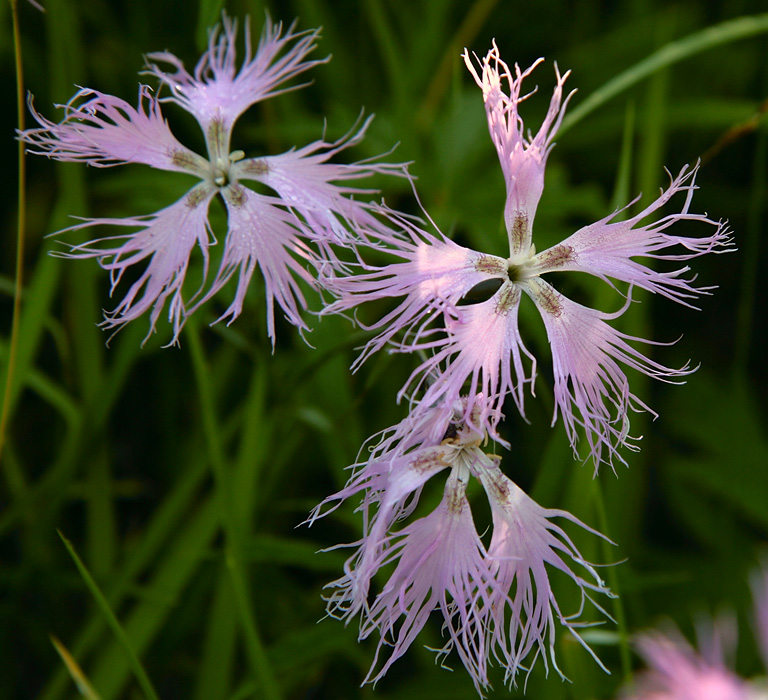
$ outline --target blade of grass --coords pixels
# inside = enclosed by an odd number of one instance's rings
[[[129,661],[138,682],[148,700],[159,700],[150,680],[145,671],[131,643],[121,625],[114,614],[107,600],[83,563],[80,559],[71,543],[62,533],[58,531],[60,537],[77,567],[80,574],[94,598],[98,606],[121,646]]]
[[[240,426],[240,441],[233,466],[234,502],[238,520],[245,524],[250,523],[257,510],[257,495],[262,466],[267,452],[270,448],[270,442],[264,439],[265,434],[271,436],[275,434],[272,428],[272,422],[266,412],[267,364],[259,359],[255,367],[251,384],[249,388]]]
[[[609,81],[572,110],[564,119],[558,132],[558,138],[591,113],[621,93],[659,70],[706,51],[736,41],[768,32],[768,13],[738,18],[712,26],[681,39],[670,42],[646,58]]]
[[[432,124],[439,105],[450,83],[452,74],[458,61],[463,48],[472,43],[474,39],[485,24],[499,0],[475,0],[448,44],[442,59],[424,95],[423,100],[417,111],[416,123],[422,128],[428,128]]]
[[[282,695],[267,658],[264,646],[259,633],[250,597],[246,571],[243,563],[242,548],[242,535],[234,504],[232,476],[227,466],[216,417],[213,392],[209,379],[209,371],[195,322],[189,320],[187,336],[193,368],[198,389],[202,422],[211,466],[216,484],[217,501],[226,539],[226,563],[231,579],[236,604],[240,613],[239,617],[245,637],[246,649],[254,676],[261,682],[262,696],[268,700],[279,700]]]
[[[10,418],[12,389],[16,375],[16,356],[18,351],[23,283],[24,251],[26,220],[26,179],[25,146],[22,141],[18,141],[17,152],[17,182],[18,186],[17,203],[17,236],[14,298],[5,385],[0,416],[0,461]],[[24,84],[20,29],[18,15],[18,0],[11,0],[16,85],[17,129],[24,131],[24,120],[26,104],[24,97]]]
[[[635,104],[631,100],[627,105],[625,111],[625,118],[620,156],[611,204],[611,209],[615,211],[624,206],[631,198],[631,181],[633,148],[635,133]]]
[[[754,326],[755,300],[756,302],[759,269],[762,259],[760,255],[761,238],[763,230],[762,222],[765,214],[765,194],[768,177],[768,130],[761,128],[757,134],[752,167],[753,179],[748,202],[746,231],[739,238],[739,245],[743,267],[741,275],[740,293],[737,314],[734,368],[737,375],[747,378]],[[768,88],[768,69],[763,61],[763,95]],[[768,50],[764,45],[763,56]]]
[[[233,662],[236,656],[237,609],[230,593],[230,584],[228,574],[222,570],[215,585],[215,590],[208,614],[201,658],[198,663],[198,669],[193,700],[208,700],[212,698],[225,698],[229,694],[232,681]]]
[[[67,670],[77,686],[81,694],[88,700],[102,700],[96,692],[79,666],[73,657],[60,641],[55,636],[51,635],[51,641],[65,665]]]
[[[619,638],[619,649],[623,678],[628,683],[632,682],[633,677],[627,618],[616,566],[608,565],[606,571],[606,577],[611,591],[616,596],[613,601],[613,611]],[[603,489],[599,478],[593,478],[592,483],[592,499],[598,518],[598,531],[610,539],[612,530],[606,510]],[[601,539],[600,545],[604,562],[614,561],[615,553],[607,541]]]
[[[369,24],[375,38],[384,66],[389,84],[388,91],[393,97],[397,106],[402,106],[406,94],[405,83],[406,72],[402,62],[395,30],[387,15],[387,7],[379,0],[365,0],[365,9],[369,18]]]
[[[220,526],[220,517],[215,499],[209,499],[201,504],[174,532],[173,547],[165,550],[151,574],[150,582],[142,587],[140,601],[130,613],[123,616],[126,633],[138,654],[143,654],[168,623],[168,617],[179,609],[179,598],[184,588],[189,586],[192,578],[200,569],[201,564],[210,554],[211,543]],[[104,700],[115,700],[123,694],[131,672],[131,668],[119,643],[115,642],[107,646],[91,666],[92,670],[90,676],[95,686],[99,688]]]
[[[198,19],[195,37],[195,42],[199,51],[203,52],[207,48],[208,42],[208,35],[210,28],[216,24],[220,19],[224,3],[223,0],[200,0],[198,11]]]
[[[209,471],[198,444],[192,444],[188,453],[198,456],[185,461],[189,465],[175,485],[172,495],[165,499],[144,532],[142,537],[122,564],[119,580],[107,591],[107,598],[113,609],[117,609],[123,602],[130,591],[138,588],[137,580],[145,571],[150,563],[177,532],[193,530],[196,517],[185,520],[191,503],[199,496],[201,483]],[[80,658],[84,658],[101,642],[106,623],[97,610],[83,625],[72,646],[73,652]],[[63,696],[66,674],[58,673],[39,696],[39,700],[55,700]],[[173,556],[166,550],[163,557],[170,560]]]
[[[30,490],[25,500],[15,502],[0,515],[0,535],[12,528],[25,511],[53,514],[67,496],[66,484],[82,463],[89,450],[102,434],[115,403],[122,390],[130,369],[137,357],[136,349],[144,332],[137,327],[127,328],[123,335],[124,344],[115,356],[115,360],[104,380],[99,391],[94,393],[78,413],[61,443],[56,460]],[[40,294],[40,306],[51,301],[47,287],[44,294]],[[23,324],[37,307],[29,304]],[[29,324],[39,323],[38,331],[42,330],[42,321],[29,318]],[[28,337],[22,332],[22,340]],[[44,261],[53,260],[45,256]],[[43,266],[43,271],[50,268]]]
[[[274,435],[274,417],[266,413],[267,365],[257,359],[251,383],[242,409],[236,412],[238,416],[237,426],[240,440],[235,461],[229,466],[233,508],[240,533],[247,533],[248,523],[259,510],[256,496],[265,499],[264,493],[274,492],[266,485],[261,483],[259,477],[266,454],[270,456],[270,465],[278,472],[283,460],[273,452],[267,436]],[[230,691],[231,666],[226,662],[231,660],[239,612],[238,601],[233,601],[231,572],[225,571],[225,576],[219,582],[210,615],[204,651],[196,693],[196,698],[225,697]],[[311,558],[320,546],[300,547],[301,555],[294,557],[286,556],[284,546],[290,548],[291,540],[282,540],[276,549],[259,548],[260,557],[253,548],[262,538],[250,539],[251,547],[240,549],[240,557],[245,562],[287,562],[301,566],[306,565],[307,552]],[[272,666],[277,667],[277,658],[271,647],[267,653]],[[261,683],[249,683],[249,687],[259,690]],[[271,544],[273,538],[266,537]]]

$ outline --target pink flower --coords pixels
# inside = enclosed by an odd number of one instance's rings
[[[668,635],[657,633],[648,633],[638,638],[637,643],[638,650],[649,666],[649,670],[640,676],[636,689],[628,692],[627,700],[756,700],[746,683],[725,666],[724,651],[718,641],[718,627],[714,627],[706,640],[710,652],[705,656],[699,655],[676,631]]]
[[[764,667],[768,672],[768,560],[766,560],[760,569],[753,574],[751,583],[754,608],[755,634],[762,657]]]
[[[498,469],[499,458],[482,452],[485,434],[474,429],[486,412],[482,395],[453,406],[452,419],[444,436],[434,439],[432,429],[442,423],[444,411],[438,405],[384,433],[367,460],[356,465],[347,486],[314,509],[309,522],[335,509],[343,500],[361,495],[359,509],[363,515],[363,538],[349,545],[356,549],[345,564],[343,576],[328,585],[328,614],[348,621],[360,617],[360,639],[379,633],[380,641],[367,681],[377,682],[410,646],[435,610],[442,617],[445,643],[436,653],[443,658],[455,650],[481,695],[489,687],[488,668],[496,659],[505,669],[505,681],[515,683],[518,671],[530,669],[539,656],[557,668],[554,653],[555,625],[563,625],[592,653],[577,631],[585,624],[578,621],[587,601],[610,618],[592,599],[593,592],[611,595],[591,565],[587,564],[563,529],[550,521],[559,516],[598,535],[567,512],[540,508]],[[490,502],[493,528],[489,545],[477,533],[466,492],[472,476],[482,484]],[[581,594],[581,604],[574,615],[562,613],[550,585],[548,569],[562,572],[575,583]],[[398,528],[417,509],[423,487],[445,469],[448,473],[441,502],[433,512]],[[376,575],[395,567],[378,594],[371,584]],[[393,648],[380,669],[378,658],[385,645]],[[467,411],[475,418],[471,424],[462,418]],[[578,573],[574,563],[587,574]]]
[[[707,253],[729,251],[730,240],[726,225],[690,211],[696,169],[682,168],[659,198],[633,217],[620,221],[618,212],[580,230],[553,247],[538,253],[532,241],[533,221],[543,187],[545,165],[570,95],[563,99],[563,86],[567,77],[556,70],[557,84],[544,122],[535,136],[525,131],[518,109],[528,95],[522,94],[522,83],[534,69],[510,71],[494,46],[482,62],[480,74],[465,52],[465,61],[483,93],[491,137],[497,149],[507,187],[505,218],[509,242],[508,259],[468,249],[401,219],[407,238],[390,236],[379,239],[399,261],[377,267],[360,260],[356,274],[326,281],[326,286],[337,296],[326,312],[344,313],[365,302],[387,298],[402,298],[397,307],[368,328],[378,331],[357,360],[357,364],[388,344],[395,352],[418,352],[425,356],[397,397],[409,396],[414,411],[435,405],[451,405],[464,393],[487,396],[487,418],[493,427],[501,420],[504,401],[510,396],[524,417],[524,386],[533,389],[537,368],[536,359],[526,346],[518,328],[518,312],[524,296],[534,304],[545,323],[553,358],[555,401],[553,425],[560,415],[576,455],[580,429],[585,433],[589,455],[596,464],[622,458],[618,448],[630,444],[629,413],[633,410],[651,410],[631,392],[622,364],[664,381],[674,381],[692,372],[688,364],[674,369],[649,359],[634,345],[655,342],[625,335],[609,325],[629,307],[632,287],[639,287],[686,305],[712,287],[695,287],[687,266],[661,272],[643,263],[642,258],[678,263]],[[561,294],[545,277],[558,271],[582,271],[614,285],[615,280],[630,284],[630,293],[619,310],[609,314],[577,304]],[[697,239],[669,233],[673,223],[691,221],[713,228],[709,235]],[[474,304],[468,294],[480,284],[495,285],[495,292],[484,301]],[[675,196],[683,199],[679,212],[652,219]],[[394,212],[384,211],[390,219],[396,219]]]
[[[343,489],[327,498],[313,510],[308,520],[310,525],[319,517],[327,515],[348,499],[363,494],[357,510],[363,514],[363,538],[352,545],[359,548],[345,566],[346,576],[330,586],[340,588],[328,600],[332,614],[347,618],[355,616],[365,605],[371,579],[381,565],[381,558],[391,538],[389,531],[395,523],[409,516],[416,507],[424,484],[439,472],[450,467],[460,455],[463,445],[479,443],[483,437],[463,424],[464,401],[459,403],[448,413],[459,422],[450,424],[448,430],[443,426],[445,411],[437,407],[413,419],[411,415],[394,427],[372,438],[360,451],[368,455],[366,460],[352,465],[352,475]],[[438,435],[434,434],[437,427],[442,431]]]
[[[146,74],[156,77],[168,93],[157,97],[147,85],[140,85],[137,108],[120,98],[82,87],[63,108],[65,116],[57,125],[31,109],[40,126],[20,134],[35,152],[57,160],[83,162],[99,168],[131,163],[192,175],[200,180],[183,198],[154,214],[137,217],[88,219],[72,229],[117,225],[130,231],[72,247],[65,257],[95,257],[110,273],[113,293],[125,272],[141,262],[144,267],[119,304],[105,315],[104,327],[115,329],[149,311],[151,335],[164,308],[173,327],[172,342],[176,342],[186,317],[222,289],[233,276],[238,279],[233,301],[220,317],[232,321],[240,314],[248,285],[258,265],[265,282],[268,334],[275,345],[274,304],[279,305],[288,321],[301,330],[308,328],[300,314],[307,306],[301,283],[313,286],[312,267],[340,264],[331,246],[353,242],[370,232],[387,230],[371,212],[371,206],[351,197],[371,191],[351,186],[348,182],[379,173],[405,174],[404,166],[366,162],[350,165],[333,164],[328,160],[363,137],[370,120],[332,144],[322,140],[280,155],[248,158],[242,150],[231,150],[231,131],[241,115],[256,103],[300,86],[285,84],[324,60],[308,60],[319,31],[296,33],[292,25],[286,32],[268,20],[254,54],[248,24],[245,30],[245,56],[239,65],[236,60],[237,23],[224,16],[222,26],[211,31],[208,47],[191,74],[177,57],[167,52],[149,54]],[[204,133],[207,149],[206,158],[188,149],[173,136],[163,114],[163,104],[171,102],[193,115]],[[212,246],[217,242],[208,219],[209,204],[219,194],[226,208],[228,224],[217,273],[206,288]],[[198,249],[203,267],[201,286],[190,295],[183,286],[194,250]],[[258,194],[243,183],[257,181],[272,190],[273,194]]]
[[[647,632],[638,636],[636,645],[648,668],[639,675],[636,682],[620,696],[626,700],[765,700],[768,680],[765,676],[748,680],[742,679],[727,666],[726,657],[735,650],[737,632],[734,616],[723,615],[714,621],[704,621],[697,627],[699,651],[693,648],[674,627],[668,632]],[[762,656],[764,668],[768,671],[768,567],[765,563],[752,577],[755,625],[754,630]]]

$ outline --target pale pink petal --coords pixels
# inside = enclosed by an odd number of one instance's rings
[[[524,290],[536,303],[545,325],[552,353],[555,384],[555,409],[553,425],[560,414],[573,449],[577,454],[578,428],[584,428],[590,456],[597,467],[603,459],[603,447],[608,451],[608,464],[615,457],[622,459],[618,452],[620,446],[634,447],[629,442],[629,411],[647,411],[656,415],[648,406],[630,392],[628,379],[619,363],[653,378],[668,381],[690,374],[693,370],[687,364],[679,369],[668,368],[646,357],[626,341],[656,344],[651,341],[623,334],[606,323],[623,313],[630,301],[618,312],[607,314],[581,305],[568,299],[539,277],[522,284]]]
[[[397,560],[395,570],[361,622],[360,637],[365,638],[377,631],[381,636],[376,656],[366,680],[374,682],[380,680],[394,662],[406,652],[435,609],[439,610],[444,620],[443,631],[449,637],[439,653],[446,656],[455,649],[479,691],[488,686],[485,626],[488,613],[488,568],[483,545],[476,531],[465,492],[466,484],[453,475],[448,479],[442,502],[431,514],[412,523],[391,536],[391,542],[379,558],[378,568]],[[376,673],[378,656],[383,647],[392,645],[392,650],[382,668]]]
[[[649,633],[639,636],[636,645],[650,668],[640,675],[635,689],[624,696],[628,700],[755,700],[746,683],[725,667],[723,659],[705,659],[697,654],[676,630],[669,635],[658,633]]]
[[[319,140],[299,149],[293,149],[280,155],[242,161],[233,168],[237,178],[257,180],[275,190],[288,206],[300,216],[300,224],[305,235],[328,250],[327,243],[349,245],[356,241],[349,230],[365,238],[378,232],[387,235],[390,227],[372,213],[382,209],[355,197],[367,198],[377,190],[352,187],[344,182],[370,177],[375,174],[386,174],[408,177],[405,164],[392,164],[369,161],[352,164],[336,164],[328,161],[343,150],[360,142],[372,118],[368,118],[361,128],[332,143]]]
[[[762,657],[764,666],[768,671],[768,560],[763,562],[762,568],[753,575],[751,583],[754,609],[755,629],[755,634]]]
[[[536,372],[536,360],[524,345],[518,329],[518,312],[521,293],[516,285],[506,281],[489,300],[481,303],[459,307],[446,317],[447,334],[437,340],[422,344],[419,348],[430,348],[436,351],[414,371],[399,395],[424,393],[418,400],[419,407],[442,403],[451,405],[464,393],[471,395],[481,394],[484,398],[482,421],[490,420],[492,435],[501,418],[504,400],[511,393],[520,412],[524,416],[523,394],[525,384],[530,384],[532,390]],[[464,420],[471,424],[473,406],[468,405]],[[524,367],[523,354],[530,360],[530,369]]]
[[[233,302],[214,323],[228,317],[231,324],[241,313],[248,286],[257,264],[265,281],[268,335],[274,347],[275,339],[274,305],[276,301],[289,322],[301,330],[308,328],[300,313],[308,307],[298,280],[313,285],[313,280],[307,269],[315,256],[301,241],[293,225],[294,217],[282,208],[280,200],[262,195],[239,185],[231,185],[222,190],[228,213],[228,228],[219,270],[207,293],[190,309],[191,313],[221,290],[234,275],[238,278]]]
[[[381,556],[390,539],[389,529],[397,522],[409,516],[417,505],[423,485],[436,474],[462,460],[464,448],[481,443],[484,433],[476,433],[463,420],[468,402],[476,407],[472,413],[480,413],[484,397],[476,397],[473,402],[464,397],[447,412],[453,422],[444,423],[446,411],[437,405],[419,415],[411,414],[398,424],[372,437],[361,449],[360,454],[368,458],[351,466],[352,476],[341,491],[327,498],[313,510],[307,522],[311,525],[316,519],[334,511],[343,501],[360,493],[362,497],[356,511],[363,515],[363,537],[358,541],[341,547],[355,546],[357,550],[345,564],[345,576],[330,586],[337,589],[328,599],[330,614],[344,618],[354,616],[366,603],[370,581],[377,570]],[[439,423],[440,434],[433,438],[434,428]],[[475,416],[476,423],[482,422]]]
[[[147,63],[147,73],[153,75],[170,88],[171,95],[162,99],[176,103],[196,117],[207,136],[213,122],[217,122],[225,133],[229,134],[234,123],[242,113],[257,102],[302,86],[283,86],[282,84],[324,60],[305,60],[314,49],[319,30],[295,33],[293,24],[282,37],[282,24],[275,25],[267,18],[255,55],[252,50],[250,27],[247,19],[245,24],[244,57],[238,69],[236,53],[237,22],[224,15],[222,25],[218,25],[210,32],[208,48],[196,65],[193,75],[188,72],[180,59],[168,52],[149,53],[147,59],[170,65],[165,71],[156,63]]]
[[[531,245],[532,225],[544,184],[544,174],[547,157],[553,145],[553,139],[563,117],[570,95],[563,100],[563,87],[569,73],[561,76],[555,65],[557,82],[547,114],[535,137],[526,134],[518,106],[530,95],[521,93],[522,82],[543,59],[537,61],[524,72],[515,64],[515,76],[500,57],[496,42],[481,63],[481,75],[477,72],[468,52],[464,52],[465,63],[478,85],[482,87],[490,134],[498,153],[507,186],[505,218],[510,245],[510,258],[515,263],[520,256],[527,256]]]
[[[506,682],[514,683],[517,672],[521,669],[529,671],[540,656],[547,670],[550,662],[562,677],[554,652],[556,622],[566,628],[603,669],[607,670],[579,634],[578,629],[595,624],[579,621],[588,601],[602,615],[610,619],[610,615],[591,597],[594,592],[613,597],[591,564],[586,562],[564,530],[553,522],[553,518],[564,518],[598,537],[604,537],[565,511],[542,508],[501,472],[496,461],[488,458],[476,466],[476,472],[489,498],[493,520],[493,533],[488,552],[494,579],[490,604],[493,623],[488,625],[494,655],[506,669]],[[562,612],[551,588],[549,570],[562,572],[578,587],[580,603],[575,613],[567,615]],[[572,567],[575,563],[583,573],[577,573]]]
[[[112,294],[116,289],[124,272],[136,264],[148,259],[145,269],[113,310],[105,313],[104,328],[116,329],[150,311],[150,335],[154,330],[161,313],[168,301],[168,317],[174,331],[172,343],[177,342],[186,314],[186,304],[183,287],[191,255],[196,246],[200,249],[204,261],[203,282],[207,271],[212,236],[208,224],[208,207],[215,192],[202,183],[176,203],[150,216],[119,219],[95,219],[73,226],[71,230],[103,225],[139,228],[137,232],[96,240],[72,247],[63,257],[96,257],[102,267],[110,272]]]
[[[712,287],[694,287],[692,278],[683,277],[691,269],[687,266],[671,271],[658,271],[635,260],[640,257],[671,261],[683,261],[709,253],[730,251],[730,236],[725,224],[711,220],[703,214],[690,213],[691,198],[695,189],[696,168],[689,171],[686,165],[656,200],[635,216],[623,221],[612,221],[620,212],[615,213],[574,233],[559,244],[536,255],[530,267],[531,273],[572,270],[585,272],[603,278],[617,279],[662,295],[687,306],[691,306],[686,300],[708,292]],[[709,225],[715,229],[710,235],[701,237],[684,237],[670,234],[665,230],[682,221],[692,221]],[[641,226],[642,221],[654,214],[677,193],[685,194],[685,200],[680,212],[662,217],[657,221]],[[676,252],[661,252],[670,248],[677,248]]]
[[[33,147],[29,152],[48,156],[56,160],[72,162],[83,162],[96,167],[105,167],[129,163],[139,163],[165,170],[189,173],[204,178],[210,172],[207,161],[178,142],[171,132],[162,114],[160,105],[147,86],[141,85],[139,89],[138,108],[119,98],[85,88],[79,90],[66,105],[59,105],[64,111],[64,118],[57,124],[44,118],[30,106],[33,116],[41,127],[22,132],[19,137]]]
[[[363,512],[363,536],[358,542],[337,547],[358,547],[344,566],[345,576],[327,586],[336,589],[327,599],[329,615],[345,619],[353,618],[362,608],[368,609],[367,601],[371,579],[378,571],[384,551],[389,547],[391,536],[389,531],[395,522],[408,516],[417,505],[422,487],[431,477],[450,466],[446,458],[447,448],[438,445],[417,449],[404,456],[370,460],[362,465],[354,465],[357,469],[344,489],[326,499],[311,514],[309,523],[332,511],[346,499],[363,491],[363,496],[357,510]]]
[[[338,298],[326,308],[323,313],[345,313],[362,304],[383,299],[405,297],[397,307],[370,325],[359,324],[364,328],[380,332],[367,343],[363,352],[352,367],[357,368],[368,356],[384,347],[398,334],[402,332],[403,338],[396,344],[402,352],[429,347],[436,320],[445,311],[454,308],[465,294],[480,282],[506,276],[507,263],[503,259],[481,254],[458,245],[443,237],[436,237],[416,227],[405,229],[411,240],[398,241],[398,247],[390,250],[391,254],[405,261],[381,266],[370,266],[360,261],[358,274],[326,278],[322,285]]]
[[[472,441],[479,436],[483,436],[491,426],[482,423],[480,415],[486,413],[485,408],[486,402],[485,397],[479,395],[471,399],[464,396],[454,403],[438,402],[418,412],[411,411],[406,418],[396,425],[371,439],[370,444],[364,448],[370,451],[371,459],[378,459],[382,460],[391,456],[401,456],[416,448],[438,445],[447,440],[459,440],[463,443]],[[475,424],[482,426],[475,437],[467,434],[468,428],[463,418],[468,413],[475,417]]]

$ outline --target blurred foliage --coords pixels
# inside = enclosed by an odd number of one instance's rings
[[[0,507],[0,671],[3,698],[62,700],[78,694],[61,658],[74,660],[103,700],[145,697],[120,638],[107,622],[109,610],[162,700],[246,698],[470,698],[475,694],[457,659],[454,674],[437,668],[428,646],[440,638],[437,620],[376,689],[358,687],[373,657],[373,640],[358,644],[354,627],[323,618],[322,585],[340,575],[346,550],[315,551],[357,538],[360,526],[351,504],[310,528],[298,527],[314,504],[339,487],[365,438],[403,418],[394,393],[409,374],[412,358],[381,354],[354,375],[347,370],[365,336],[341,318],[314,319],[309,349],[289,325],[280,326],[274,355],[266,336],[263,292],[255,279],[244,314],[231,326],[207,326],[225,307],[211,304],[183,334],[181,348],[165,348],[165,327],[142,347],[143,320],[108,340],[96,326],[109,300],[107,277],[93,261],[65,261],[47,255],[61,245],[47,236],[78,216],[145,215],[176,199],[185,184],[182,176],[129,167],[102,171],[29,157],[25,295],[9,437],[3,456]],[[539,250],[642,193],[646,202],[683,164],[703,160],[693,209],[730,220],[740,252],[693,261],[700,284],[718,286],[696,312],[644,294],[623,319],[625,331],[677,344],[653,348],[654,358],[671,366],[702,363],[684,386],[658,385],[633,376],[635,390],[660,416],[632,421],[643,448],[614,474],[574,463],[560,425],[550,429],[552,403],[545,360],[529,426],[508,410],[507,430],[515,448],[503,459],[506,472],[545,506],[566,508],[616,541],[615,549],[578,541],[588,560],[620,564],[609,569],[630,634],[670,616],[689,632],[694,614],[724,606],[736,610],[748,632],[748,578],[768,533],[768,444],[766,440],[766,292],[759,282],[765,242],[768,32],[764,29],[663,66],[582,118],[560,136],[551,157],[534,233]],[[767,8],[761,0],[542,0],[292,0],[278,1],[44,0],[46,14],[20,4],[26,83],[40,111],[52,118],[51,102],[65,102],[79,84],[134,100],[144,53],[165,48],[194,64],[220,11],[251,20],[257,35],[264,15],[324,31],[317,55],[333,54],[333,61],[312,71],[312,85],[256,106],[237,125],[234,145],[250,154],[278,152],[321,136],[340,137],[363,110],[377,114],[366,139],[350,156],[360,160],[396,149],[389,158],[411,162],[421,200],[439,226],[463,243],[504,255],[503,180],[487,131],[481,96],[459,56],[465,46],[482,56],[495,38],[505,59],[525,67],[542,55],[548,60],[533,75],[541,90],[526,103],[525,119],[533,127],[546,109],[556,63],[571,71],[572,113],[594,92],[668,44]],[[594,630],[594,647],[614,673],[607,676],[564,634],[559,642],[561,665],[572,684],[533,671],[526,690],[528,698],[610,698],[623,680],[615,627]],[[12,302],[16,210],[13,90],[7,89],[1,114],[3,170],[0,358],[6,359]],[[1,5],[3,85],[14,83],[9,7]],[[407,182],[377,181],[390,205],[416,211]],[[577,279],[568,291],[614,311],[619,302]],[[189,147],[200,147],[196,124],[169,110],[172,127]],[[754,644],[746,632],[737,663],[746,675],[757,670]],[[543,330],[534,323],[524,330],[541,358],[548,356]],[[92,578],[82,577],[56,531],[61,531]],[[491,697],[522,697],[522,689],[506,691],[499,671]]]

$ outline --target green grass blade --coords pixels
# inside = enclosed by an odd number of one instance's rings
[[[211,467],[216,482],[217,500],[226,538],[226,565],[231,577],[234,596],[245,638],[246,648],[254,675],[261,682],[263,697],[268,700],[279,700],[281,693],[269,663],[259,631],[250,597],[247,574],[243,563],[242,548],[243,535],[234,507],[234,497],[232,475],[226,461],[215,414],[215,403],[207,364],[200,339],[194,321],[187,324],[187,335],[192,363],[199,394],[201,416]]]
[[[114,614],[107,600],[83,563],[69,540],[59,531],[59,535],[76,565],[78,570],[115,636],[119,642],[129,660],[135,675],[148,700],[159,700],[157,695],[131,643],[121,625]]]
[[[14,300],[6,370],[6,382],[2,397],[2,407],[0,411],[0,455],[1,457],[11,414],[11,403],[12,389],[16,376],[15,369],[19,338],[24,266],[24,246],[26,234],[26,178],[25,145],[19,140],[17,147],[17,182],[18,186],[17,203],[17,229]],[[24,121],[26,106],[21,45],[21,33],[19,24],[17,0],[12,0],[11,5],[14,45],[14,59],[16,74],[16,93],[17,127],[21,132],[24,128]]]
[[[207,620],[202,655],[198,665],[197,679],[193,700],[208,700],[212,698],[226,698],[230,691],[234,661],[237,649],[237,609],[232,598],[229,579],[225,571],[220,571]]]
[[[220,21],[222,9],[224,4],[223,0],[201,0],[198,9],[198,21],[195,36],[195,42],[199,51],[203,51],[207,48],[209,30]]]
[[[168,623],[168,618],[177,611],[179,597],[199,569],[202,562],[210,553],[211,542],[218,530],[220,522],[217,503],[212,498],[198,507],[181,525],[174,534],[173,547],[165,550],[151,575],[149,583],[143,587],[141,601],[124,617],[124,628],[138,654],[143,654]],[[115,642],[107,647],[91,666],[91,678],[95,686],[99,688],[104,700],[116,700],[123,693],[130,674],[131,668],[119,644]]]
[[[423,100],[417,110],[417,121],[422,128],[431,125],[451,82],[456,65],[464,48],[471,45],[500,0],[476,0],[467,12],[462,22],[451,39],[429,85],[424,94]]]
[[[96,692],[75,660],[64,645],[56,638],[56,637],[51,636],[52,643],[65,665],[68,672],[77,686],[80,693],[88,700],[101,700],[100,696]]]
[[[189,523],[185,518],[193,500],[199,496],[201,483],[208,472],[207,465],[201,455],[198,444],[190,446],[189,454],[198,456],[188,461],[189,466],[184,475],[177,483],[172,496],[165,500],[147,527],[141,539],[122,563],[119,580],[107,590],[106,595],[114,610],[121,605],[129,593],[138,586],[136,582],[147,569],[150,563],[175,535],[182,529],[189,529]],[[102,640],[105,623],[103,616],[96,611],[83,625],[72,646],[73,653],[79,658],[85,658]],[[57,673],[40,694],[39,700],[56,700],[62,696],[66,677],[64,673]]]
[[[401,58],[402,50],[397,39],[397,33],[387,13],[387,7],[379,0],[365,0],[364,6],[368,17],[370,29],[373,35],[380,53],[387,77],[387,89],[393,96],[397,105],[402,105],[406,90],[405,81],[406,72]]]
[[[760,253],[761,238],[764,234],[764,221],[766,202],[766,184],[768,180],[768,131],[765,127],[758,130],[752,163],[753,180],[748,202],[746,229],[739,237],[738,243],[743,261],[743,268],[740,278],[740,296],[737,315],[734,369],[740,379],[747,376],[749,360],[755,327],[755,306],[758,295],[760,267],[762,260]],[[763,91],[768,90],[768,70],[763,64]],[[761,54],[766,54],[765,48]]]
[[[582,103],[573,109],[564,119],[558,133],[559,137],[591,113],[621,93],[659,70],[706,51],[736,41],[768,32],[768,13],[754,16],[742,17],[710,27],[682,39],[671,42],[627,70],[619,74],[593,93]]]
[[[635,133],[635,107],[634,102],[629,102],[625,111],[625,118],[621,149],[611,205],[612,210],[617,210],[624,206],[632,199],[631,186],[631,177],[633,161],[633,148]]]

